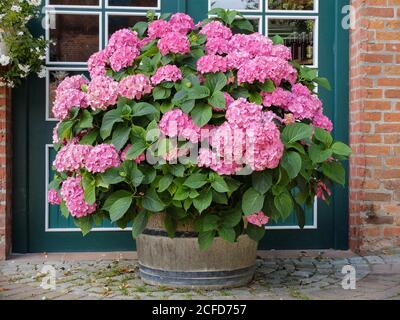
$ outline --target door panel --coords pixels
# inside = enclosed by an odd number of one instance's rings
[[[67,220],[61,216],[57,207],[48,206],[46,198],[47,181],[52,179],[51,164],[55,155],[51,145],[52,130],[55,124],[50,112],[52,97],[51,93],[61,79],[69,74],[85,72],[87,66],[78,58],[98,48],[91,40],[83,50],[79,45],[68,49],[72,52],[63,52],[63,46],[53,50],[48,60],[49,66],[47,79],[30,78],[21,88],[13,91],[14,131],[14,207],[13,212],[14,252],[67,251],[86,251],[131,250],[136,247],[129,231],[121,231],[110,223],[104,223],[95,231],[83,238],[71,219]],[[311,65],[318,66],[321,75],[329,78],[334,88],[331,93],[321,89],[321,96],[325,104],[326,113],[335,123],[336,128],[334,134],[338,139],[347,140],[348,109],[347,104],[348,41],[347,32],[339,28],[341,7],[346,4],[346,0],[328,1],[314,1],[314,7],[293,5],[303,1],[274,0],[253,0],[198,0],[194,1],[180,0],[145,1],[135,0],[129,1],[129,7],[121,5],[119,1],[108,1],[109,7],[105,6],[106,1],[99,1],[102,5],[88,11],[87,7],[61,7],[56,9],[60,14],[68,12],[73,24],[75,17],[86,15],[100,18],[90,24],[81,24],[70,28],[82,31],[82,36],[97,40],[102,48],[107,41],[109,34],[122,27],[130,26],[136,21],[144,19],[147,9],[142,6],[154,4],[157,15],[164,12],[187,12],[197,21],[207,18],[209,7],[229,3],[230,7],[238,7],[244,15],[253,20],[263,34],[279,34],[287,38],[286,45],[292,46],[295,31],[297,35],[308,34],[299,40],[311,43],[312,49],[306,47],[297,51],[298,58]],[[347,191],[336,187],[330,208],[320,201],[307,211],[306,230],[298,230],[295,215],[291,216],[287,221],[276,224],[269,224],[265,239],[260,243],[260,248],[290,249],[301,248],[347,248]],[[62,0],[53,4],[78,3],[92,5],[97,1]],[[39,35],[44,33],[39,20],[33,28]],[[95,35],[93,30],[96,26],[100,29],[99,35]],[[66,39],[64,35],[53,33],[61,40]],[[339,81],[336,74],[342,76]],[[81,50],[74,53],[75,48]]]

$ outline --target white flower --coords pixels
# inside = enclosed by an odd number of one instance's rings
[[[5,66],[9,64],[11,59],[10,58],[9,56],[3,54],[1,55],[0,56],[0,64],[3,66]]]
[[[13,5],[11,8],[11,11],[17,12],[21,12],[21,7],[17,5]]]
[[[25,33],[22,31],[21,31],[17,32],[18,37],[19,36],[21,36]]]
[[[25,73],[25,74],[29,73],[30,69],[30,67],[31,66],[27,65],[18,64],[19,69]]]
[[[39,78],[44,78],[46,75],[46,67],[42,66],[41,69],[37,74]]]
[[[36,6],[40,6],[41,4],[41,0],[28,0],[28,3],[31,5]]]

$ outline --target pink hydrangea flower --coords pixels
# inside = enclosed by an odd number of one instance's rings
[[[316,115],[322,111],[322,103],[319,98],[309,93],[306,95],[300,95],[293,93],[288,103],[287,109],[293,114],[295,118],[300,120],[307,119],[313,119]]]
[[[117,101],[118,95],[118,83],[109,77],[99,76],[94,78],[93,78],[88,87],[87,93],[89,98],[89,104],[93,110],[100,109],[106,110],[110,106],[114,105]]]
[[[176,13],[171,16],[171,17],[169,21],[169,25],[172,30],[173,31],[178,32],[185,35],[190,31],[195,29],[195,25],[192,18],[188,15],[183,13]]]
[[[312,124],[316,127],[327,130],[328,132],[332,132],[333,128],[333,124],[331,120],[326,116],[322,113],[322,109],[320,112],[317,112],[313,119]]]
[[[52,109],[53,114],[57,120],[64,120],[68,118],[70,110],[75,107],[84,108],[88,107],[88,98],[87,94],[81,91],[74,89],[68,89],[57,93],[57,96],[54,102]]]
[[[135,99],[139,100],[146,94],[150,94],[153,88],[148,77],[142,74],[135,75],[129,76],[121,80],[118,87],[118,91],[119,95],[131,99]]]
[[[157,69],[155,75],[151,77],[151,80],[154,86],[164,81],[177,82],[175,81],[182,80],[183,78],[182,73],[180,69],[175,65],[166,65]]]
[[[267,37],[259,33],[254,33],[250,35],[240,34],[234,35],[230,40],[230,52],[238,51],[245,52],[249,54],[251,58],[264,56],[266,57],[271,55],[273,48],[273,42]]]
[[[148,34],[148,38],[151,39],[161,38],[162,37],[166,34],[172,31],[171,28],[170,24],[166,21],[161,19],[149,23],[147,32]]]
[[[237,69],[241,68],[244,64],[250,60],[251,60],[251,55],[248,53],[244,51],[236,51],[232,52],[229,52],[227,56],[226,56],[228,68],[231,69]]]
[[[169,32],[160,39],[157,45],[162,55],[166,55],[170,53],[181,54],[185,54],[190,52],[190,44],[188,39],[187,36],[178,32]]]
[[[317,194],[316,192],[317,197],[325,201],[326,201],[325,193],[329,195],[327,196],[331,196],[332,192],[331,191],[326,185],[323,181],[318,181],[317,186]]]
[[[57,190],[53,189],[49,189],[51,190],[48,190],[48,202],[53,205],[60,205],[62,200]]]
[[[62,197],[66,204],[68,210],[72,216],[78,218],[86,216],[96,211],[96,203],[92,204],[87,203],[84,198],[84,191],[81,185],[81,176],[75,177],[70,177],[62,183],[61,192]]]
[[[271,56],[279,57],[288,61],[292,59],[292,54],[290,49],[284,45],[274,45],[272,48]]]
[[[140,52],[138,48],[139,47],[134,47],[126,46],[118,48],[109,58],[111,69],[117,72],[124,68],[131,66],[135,59],[139,56]]]
[[[126,28],[125,29],[121,29],[117,31],[111,36],[105,49],[106,55],[110,56],[121,48],[125,47],[138,48],[138,46],[140,42],[140,40],[137,35],[137,32]]]
[[[261,227],[265,225],[269,222],[269,217],[264,214],[264,212],[260,211],[260,212],[252,214],[252,215],[246,217],[246,220],[250,223],[259,227]]]
[[[278,87],[271,93],[265,92],[261,92],[261,94],[263,98],[263,105],[266,107],[276,106],[281,108],[286,109],[292,96],[291,92],[279,87]]]
[[[61,124],[61,121],[56,124],[56,125],[53,129],[52,136],[52,140],[53,144],[57,144],[61,142],[58,135],[58,130]]]
[[[59,84],[56,91],[56,95],[62,92],[63,91],[71,89],[78,90],[80,91],[82,86],[88,84],[88,80],[82,75],[74,75],[76,76],[67,77]]]
[[[239,99],[231,103],[227,109],[225,116],[229,123],[234,125],[240,128],[244,129],[248,128],[251,124],[260,120],[262,110],[262,106],[252,103],[247,102],[245,98],[239,98]]]
[[[128,144],[121,152],[120,157],[122,162],[126,160],[126,155],[129,149],[132,145],[130,144]],[[138,164],[139,164],[143,161],[145,161],[146,157],[145,152],[144,152],[141,154],[136,158],[133,160]]]
[[[84,167],[86,159],[92,148],[92,146],[86,145],[82,145],[78,144],[73,141],[64,146],[59,150],[53,163],[53,165],[58,172],[71,172],[76,171]]]
[[[203,73],[201,74],[207,73],[227,72],[227,62],[226,58],[221,56],[215,55],[206,55],[197,60],[197,68],[198,72]]]
[[[161,132],[165,135],[171,137],[182,137],[194,143],[198,142],[200,135],[200,128],[195,125],[193,121],[188,115],[184,113],[179,109],[174,109],[165,113],[162,117],[159,123],[159,127]]]
[[[117,167],[121,164],[118,151],[116,149],[113,145],[109,144],[99,144],[92,148],[86,158],[85,163],[86,168],[89,172],[94,173],[101,172],[99,173],[105,172],[109,168],[113,167]]]
[[[93,78],[99,76],[105,76],[106,74],[106,66],[108,58],[107,57],[105,50],[102,50],[93,54],[92,54],[88,60],[88,70],[90,74],[90,77]]]
[[[229,52],[229,43],[227,40],[220,38],[208,38],[206,43],[205,46],[206,53],[209,55],[214,54],[225,54]]]
[[[221,22],[217,21],[212,21],[203,26],[199,33],[207,36],[207,38],[216,38],[228,40],[232,37],[232,32],[229,27],[224,26]]]

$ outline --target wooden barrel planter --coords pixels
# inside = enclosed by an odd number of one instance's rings
[[[136,240],[140,275],[145,283],[155,285],[178,288],[191,288],[218,289],[242,286],[247,284],[253,279],[255,267],[257,243],[245,235],[241,235],[236,243],[229,243],[220,238],[215,238],[212,246],[207,251],[201,251],[198,246],[197,235],[192,225],[178,225],[175,238],[169,238],[163,226],[163,214],[153,214],[146,229]]]

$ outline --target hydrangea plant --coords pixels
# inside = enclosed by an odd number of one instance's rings
[[[2,0],[0,3],[0,68],[0,82],[0,86],[4,86],[13,87],[18,84],[31,73],[35,73],[40,77],[45,77],[45,69],[42,62],[45,58],[47,43],[43,36],[39,37],[34,37],[29,30],[27,26],[28,22],[39,15],[38,9],[41,4],[41,0]]]
[[[55,128],[53,137],[57,153],[54,163],[55,176],[50,185],[48,197],[52,204],[60,205],[62,214],[66,217],[71,215],[84,234],[105,218],[125,229],[132,221],[132,233],[134,238],[144,230],[150,216],[162,212],[167,233],[173,238],[178,222],[194,222],[201,250],[209,247],[217,236],[234,243],[240,234],[246,234],[257,242],[263,237],[268,220],[284,220],[295,213],[300,227],[305,227],[305,206],[312,206],[316,195],[329,203],[332,183],[345,184],[345,172],[342,162],[352,153],[348,146],[332,138],[333,123],[323,114],[323,105],[315,92],[316,84],[329,87],[326,79],[317,77],[317,71],[291,62],[291,53],[279,37],[271,39],[253,31],[252,25],[235,11],[216,9],[209,12],[217,17],[195,24],[190,16],[180,13],[136,24],[132,29],[122,29],[112,35],[105,49],[92,55],[88,62],[91,81],[80,75],[64,79],[57,89],[53,112],[60,121]]]

